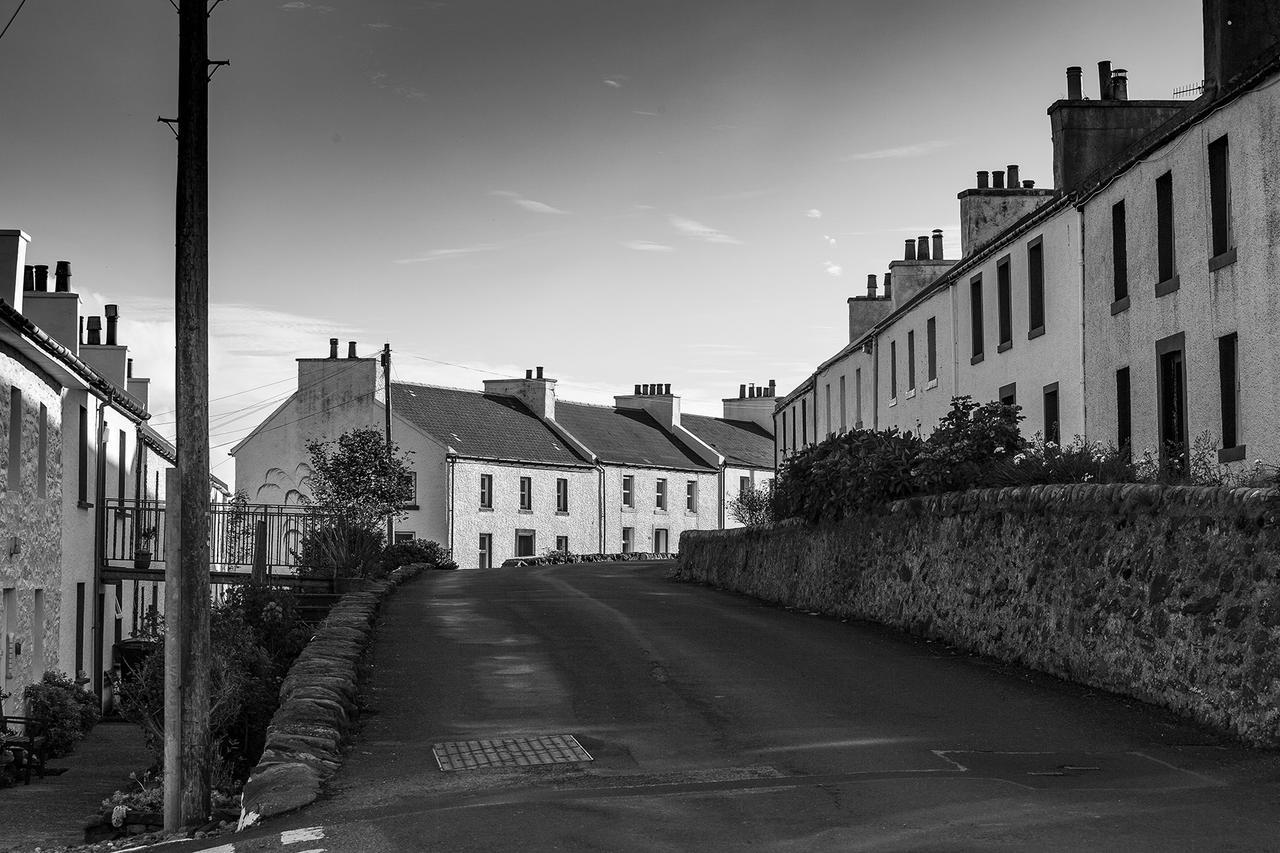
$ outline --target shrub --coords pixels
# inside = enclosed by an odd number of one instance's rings
[[[895,428],[884,431],[855,430],[829,438],[788,458],[780,468],[773,487],[771,506],[774,518],[779,520],[796,517],[812,522],[837,521],[854,513],[873,509],[885,502],[914,494],[919,488],[913,474],[923,443],[910,433],[901,433]]]
[[[927,493],[959,490],[985,484],[984,479],[992,464],[1003,458],[1011,458],[1023,449],[1025,442],[1018,429],[1018,422],[1023,419],[1018,406],[994,402],[979,405],[968,396],[952,398],[951,408],[925,443],[915,475],[920,481],[920,489]]]
[[[44,673],[41,681],[26,687],[22,692],[31,716],[44,719],[48,722],[47,740],[50,757],[58,757],[69,754],[98,721],[100,714],[97,698],[92,694],[79,688],[65,673],[49,671]]]
[[[1091,443],[1078,436],[1067,446],[1038,440],[1030,442],[1020,451],[1011,457],[1003,457],[992,464],[982,478],[985,484],[995,486],[1015,486],[1041,484],[1136,482],[1137,478],[1135,468],[1127,449],[1121,450],[1098,443]]]
[[[419,539],[410,541],[393,543],[383,549],[380,561],[381,569],[384,574],[408,564],[425,564],[433,568],[450,570],[457,569],[457,564],[452,560],[450,551],[434,541]]]
[[[329,577],[333,578],[364,577],[379,566],[383,550],[383,536],[381,532],[344,521],[334,521],[315,529],[304,537],[299,551],[293,553],[298,563],[299,574],[305,577]]]
[[[740,491],[729,505],[730,516],[739,523],[747,527],[768,525],[773,523],[773,481],[768,481],[758,487]]]

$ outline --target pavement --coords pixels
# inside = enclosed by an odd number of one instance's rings
[[[134,724],[115,720],[105,720],[98,723],[71,755],[49,760],[50,769],[66,769],[58,775],[46,775],[43,779],[33,776],[30,785],[19,784],[0,789],[0,851],[29,851],[39,847],[48,848],[83,844],[83,829],[92,814],[99,811],[101,802],[117,790],[127,790],[135,785],[128,777],[131,772],[144,770],[152,763],[152,757],[145,747],[140,727]]]
[[[752,849],[775,851],[1249,851],[1280,850],[1280,754],[1247,747],[1161,710],[877,627],[772,607],[739,595],[667,581],[663,564],[618,563],[431,573],[403,587],[387,602],[375,644],[369,708],[360,737],[327,793],[313,806],[237,836],[169,845],[167,850],[260,851],[720,851]]]

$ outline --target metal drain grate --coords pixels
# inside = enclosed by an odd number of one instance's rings
[[[593,761],[592,756],[570,735],[551,735],[542,737],[493,739],[449,742],[433,744],[432,750],[441,771],[465,770],[492,767],[510,767]]]

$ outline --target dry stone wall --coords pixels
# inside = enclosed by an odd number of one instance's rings
[[[1084,484],[982,490],[898,501],[884,512],[818,528],[790,522],[770,528],[684,533],[674,576],[842,617],[871,620],[1172,709],[1260,745],[1280,746],[1280,495],[1269,490]]]

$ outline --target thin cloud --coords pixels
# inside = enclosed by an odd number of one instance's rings
[[[330,6],[310,3],[303,0],[291,0],[291,2],[287,2],[278,7],[283,10],[290,11],[313,11],[322,14],[326,14],[334,11],[334,8]]]
[[[827,273],[833,277],[840,277],[843,273],[843,268],[841,266],[829,261],[824,262],[824,268]]]
[[[672,227],[683,236],[705,242],[723,244],[742,245],[742,241],[716,229],[694,220],[672,214],[668,216],[668,220]]]
[[[624,78],[618,77],[620,78],[605,78],[602,82],[607,86],[613,88],[622,88]]]
[[[805,215],[809,218],[816,219],[822,218],[823,214],[821,210],[814,208],[808,210]]]
[[[827,243],[829,247],[835,248],[839,244],[836,238],[829,235],[824,235],[823,238]]]
[[[632,240],[621,243],[625,247],[637,251],[667,253],[675,251],[674,247],[650,241],[640,240]]]
[[[422,256],[396,260],[392,263],[403,265],[430,262],[456,257],[491,251],[498,248],[497,244],[488,243],[463,247],[439,249],[433,250]]]
[[[390,29],[393,28],[391,24],[384,22],[375,22],[363,25],[367,28],[378,31]]]
[[[954,143],[949,140],[930,140],[924,142],[903,146],[876,150],[854,154],[841,158],[841,162],[881,160],[886,159],[900,159],[920,157],[948,147]]]
[[[659,117],[661,113],[652,111],[638,110],[633,110],[632,113],[638,115],[652,117]]]
[[[374,86],[379,89],[390,91],[399,96],[408,100],[425,101],[428,97],[427,93],[417,88],[391,78],[387,72],[381,71],[372,71],[365,74],[367,80]]]
[[[490,196],[509,199],[518,206],[530,212],[542,214],[567,215],[568,211],[557,208],[545,203],[526,198],[515,192],[504,190],[492,190]]]

